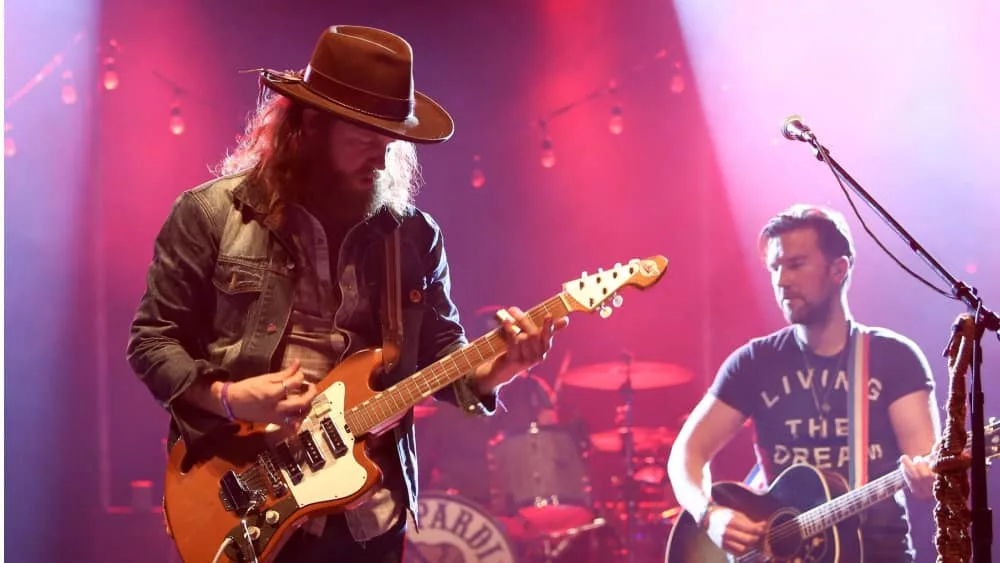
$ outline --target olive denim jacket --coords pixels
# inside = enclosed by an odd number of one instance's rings
[[[181,436],[189,445],[226,424],[227,420],[176,399],[198,378],[233,381],[279,370],[282,354],[283,339],[290,316],[299,264],[288,232],[263,226],[264,195],[240,175],[219,178],[180,194],[154,241],[153,257],[147,273],[147,286],[132,323],[126,354],[130,366],[171,418],[168,441],[171,445]],[[401,215],[384,208],[349,231],[341,247],[334,279],[339,281],[342,296],[334,324],[346,332],[364,335],[367,342],[381,342],[380,306],[384,284],[384,235],[399,228],[404,337],[398,363],[380,384],[390,386],[468,343],[450,292],[449,271],[440,228],[428,214],[414,208]],[[415,510],[418,484],[415,434],[411,409],[394,430],[412,514]],[[497,396],[478,397],[462,379],[436,393],[436,398],[455,404],[470,414],[492,415],[496,410]],[[348,355],[362,346],[358,342],[348,344]]]

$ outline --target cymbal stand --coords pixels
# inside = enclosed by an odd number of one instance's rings
[[[596,518],[591,523],[566,530],[561,532],[550,534],[543,538],[543,551],[545,563],[553,563],[571,543],[583,533],[604,526],[607,520],[601,518]],[[553,547],[553,542],[559,542]]]
[[[633,425],[632,407],[633,391],[631,380],[632,354],[623,351],[623,359],[625,370],[624,380],[619,390],[622,397],[621,413],[622,417],[622,425],[620,429],[625,466],[625,478],[622,484],[622,495],[626,506],[624,543],[625,559],[626,563],[632,563],[634,559],[633,541],[636,509],[635,488],[634,446],[632,429]]]

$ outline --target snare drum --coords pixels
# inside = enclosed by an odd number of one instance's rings
[[[407,544],[404,553],[404,563],[512,563],[516,562],[515,550],[502,525],[492,517],[489,512],[476,503],[455,494],[438,491],[421,492],[418,503],[419,532],[410,518],[406,533]]]
[[[568,430],[559,426],[542,426],[532,423],[526,431],[514,434],[500,434],[489,444],[488,459],[490,467],[491,503],[494,513],[506,516],[518,516],[524,519],[527,527],[541,533],[552,533],[592,523],[594,516],[589,482],[579,443]]]

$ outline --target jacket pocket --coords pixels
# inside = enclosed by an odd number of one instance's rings
[[[220,292],[231,295],[243,293],[260,293],[263,288],[265,275],[267,268],[266,264],[262,260],[259,264],[251,260],[229,258],[221,255],[217,262],[213,283]]]
[[[220,343],[236,343],[244,334],[252,309],[258,301],[264,287],[267,271],[266,262],[219,256],[213,278],[213,283],[216,289],[215,326]]]

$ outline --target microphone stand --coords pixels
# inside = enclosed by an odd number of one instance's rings
[[[636,507],[634,473],[634,446],[632,430],[633,426],[632,406],[633,398],[633,389],[631,379],[632,355],[628,352],[623,352],[622,357],[625,369],[625,377],[619,391],[623,399],[623,420],[624,432],[620,432],[625,460],[625,475],[623,493],[626,508],[625,535],[626,562],[630,563],[634,562],[634,545],[635,523],[634,518]]]
[[[1000,317],[985,307],[976,289],[955,278],[932,256],[860,185],[833,159],[811,131],[806,128],[807,134],[786,136],[792,140],[800,140],[810,145],[817,160],[827,163],[835,174],[865,201],[867,205],[905,241],[911,250],[921,258],[948,284],[954,297],[963,302],[974,316],[976,329],[973,345],[971,367],[971,391],[969,395],[972,442],[971,449],[970,487],[972,532],[972,560],[977,563],[987,563],[991,561],[992,528],[992,517],[988,502],[988,493],[986,483],[985,436],[981,374],[982,352],[981,338],[985,331],[993,331],[1000,339]]]

